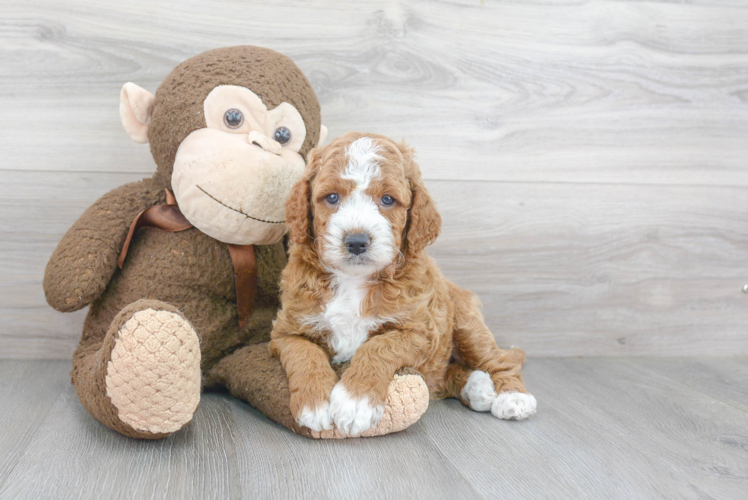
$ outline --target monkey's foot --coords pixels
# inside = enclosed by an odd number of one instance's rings
[[[373,437],[401,431],[418,421],[428,407],[429,397],[429,390],[422,376],[409,371],[405,371],[395,375],[389,386],[384,412],[378,424],[374,427],[369,429],[358,436],[351,436],[340,431],[336,428],[319,432],[312,431],[311,437],[319,439],[341,439],[351,437]]]
[[[188,322],[178,313],[148,308],[134,313],[119,330],[107,365],[106,382],[106,393],[117,410],[119,419],[137,431],[158,434],[167,434],[175,432],[191,421],[199,403],[201,386],[200,352],[198,336]]]

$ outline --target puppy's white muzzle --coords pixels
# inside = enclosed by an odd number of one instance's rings
[[[354,275],[372,274],[384,268],[392,262],[397,252],[390,222],[380,213],[376,204],[369,195],[358,189],[343,201],[338,211],[331,216],[327,226],[327,233],[324,239],[324,249],[323,256],[326,264],[333,269]]]

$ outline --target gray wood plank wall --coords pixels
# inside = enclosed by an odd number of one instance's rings
[[[152,91],[178,62],[210,48],[241,44],[263,45],[292,56],[314,84],[332,137],[355,129],[404,138],[419,151],[421,168],[444,217],[443,235],[431,251],[450,278],[480,294],[488,322],[500,343],[522,345],[531,356],[748,354],[748,295],[740,291],[748,279],[748,3],[737,1],[652,2],[622,1],[440,1],[270,2],[128,0],[124,2],[2,0],[0,10],[0,358],[67,358],[76,344],[85,312],[63,315],[47,307],[40,284],[46,261],[63,233],[92,202],[109,189],[150,174],[155,168],[147,147],[133,144],[118,123],[118,93],[123,82],[132,81]]]

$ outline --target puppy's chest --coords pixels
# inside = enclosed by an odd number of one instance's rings
[[[368,291],[363,280],[351,279],[339,280],[335,288],[333,296],[324,307],[323,312],[306,320],[318,330],[326,333],[328,346],[335,352],[332,363],[341,363],[349,361],[353,356],[358,348],[368,339],[369,335],[390,320],[374,316],[361,316],[361,305]]]

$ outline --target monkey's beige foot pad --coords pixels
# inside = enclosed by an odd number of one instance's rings
[[[190,421],[199,403],[201,380],[199,339],[190,324],[178,314],[149,308],[135,313],[120,329],[107,366],[106,383],[107,395],[117,410],[119,419],[139,431],[154,433],[174,433]]]
[[[342,432],[335,428],[318,432],[312,431],[312,437],[319,439],[340,439],[352,437],[374,437],[401,431],[418,421],[428,408],[429,398],[429,390],[422,376],[413,374],[397,374],[389,385],[387,399],[382,417],[376,426],[365,431],[358,436],[351,436]]]

